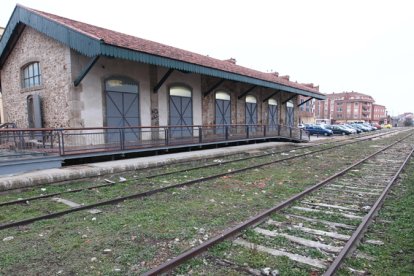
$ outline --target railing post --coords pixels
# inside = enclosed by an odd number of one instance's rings
[[[54,145],[53,138],[53,131],[50,131],[49,134],[50,143],[50,147],[52,150]]]
[[[24,135],[23,131],[19,131],[18,134],[19,132],[19,148],[24,150]]]
[[[280,124],[277,124],[277,131],[279,137],[280,135]]]
[[[59,147],[59,153],[62,157],[64,154],[64,144],[63,131],[62,129],[58,129],[57,131],[58,135]]]
[[[292,128],[293,127],[289,126],[289,137],[292,138]]]
[[[203,141],[202,132],[202,128],[200,125],[198,128],[198,133],[199,131],[198,135],[199,133],[199,143],[201,144]]]
[[[267,131],[266,125],[263,125],[263,136],[266,137]]]
[[[229,137],[229,127],[227,124],[225,127],[225,140],[227,141]]]
[[[249,136],[249,129],[250,129],[248,125],[246,127],[246,137],[248,140]]]
[[[302,129],[300,129],[300,140],[302,140]]]
[[[123,150],[125,149],[125,136],[124,129],[119,129],[120,133],[120,149]]]
[[[169,128],[167,127],[168,128],[164,128],[165,141],[165,145],[168,145],[169,143]]]

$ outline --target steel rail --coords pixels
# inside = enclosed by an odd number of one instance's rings
[[[21,199],[13,200],[5,202],[0,203],[0,207],[10,205],[21,203],[26,203],[24,202],[40,199],[48,198],[64,194],[80,192],[82,191],[111,186],[116,184],[114,181],[113,183],[109,183],[98,185],[82,188],[70,190],[59,192],[48,194],[30,197]]]
[[[192,171],[194,170],[208,168],[238,162],[244,161],[257,158],[260,158],[289,151],[292,149],[288,150],[280,150],[280,151],[242,158],[215,163],[179,170],[141,177],[132,178],[131,180],[149,179],[164,176],[180,173]],[[59,195],[79,192],[89,190],[111,186],[116,184],[115,182],[111,183],[97,185],[93,186],[66,191],[58,192],[44,195],[36,196],[3,202],[0,202],[0,207],[5,206],[17,204],[35,200],[48,198]],[[314,147],[327,145],[336,143],[345,142],[336,146],[324,149],[324,150],[328,150],[336,147],[353,144],[358,142],[363,141],[390,134],[390,132],[384,133],[367,136],[352,137],[352,138],[345,140],[336,141],[325,143],[320,143],[312,145],[296,148],[294,148],[300,150]],[[358,140],[349,142],[349,140],[353,140],[356,139]],[[237,153],[233,155],[240,154],[241,153]]]
[[[362,163],[385,151],[389,148],[413,135],[413,132],[405,137],[385,147],[384,147],[363,159],[354,163],[341,171],[310,187],[281,203],[269,209],[264,211],[240,224],[234,227],[229,229],[197,246],[188,250],[187,251],[156,267],[143,274],[145,276],[162,274],[167,272],[181,264],[205,251],[216,244],[239,234],[243,230],[247,228],[261,223],[271,214],[282,209],[287,206],[300,199],[323,186],[333,180],[341,176]]]
[[[170,175],[172,174],[186,172],[198,169],[206,168],[223,165],[235,162],[244,161],[257,158],[260,158],[272,155],[286,152],[292,150],[281,150],[275,152],[252,156],[231,160],[200,166],[169,172],[143,177],[144,178],[153,178],[157,177]],[[322,146],[337,143],[346,142],[338,146],[349,145],[358,142],[368,140],[379,137],[389,134],[390,133],[382,133],[380,134],[375,134],[368,137],[364,136],[354,137],[346,140],[334,141],[325,143],[321,143],[300,147],[296,147],[292,149],[300,150],[310,148],[318,146]],[[360,140],[348,142],[354,139],[358,139]],[[140,179],[139,177],[134,179]],[[331,147],[330,149],[335,147]]]
[[[364,216],[363,220],[356,230],[327,270],[323,275],[326,276],[330,276],[334,274],[338,270],[340,266],[352,249],[360,239],[364,233],[365,229],[369,226],[370,223],[377,213],[389,191],[396,181],[398,177],[401,173],[409,161],[414,151],[414,147],[404,161],[397,172],[389,182],[383,191],[378,199],[370,210],[368,214]]]
[[[199,178],[176,184],[147,191],[133,194],[113,199],[103,201],[91,204],[73,208],[65,210],[31,218],[21,220],[9,223],[0,224],[0,230],[23,225],[29,224],[37,221],[49,219],[59,217],[71,213],[89,209],[92,209],[100,206],[116,204],[125,200],[141,198],[169,190],[171,189],[194,185],[195,184],[204,182],[221,177],[235,174],[258,168],[277,163],[286,161],[305,156],[328,150],[334,148],[342,146],[343,145],[337,145],[332,147],[318,150],[311,152],[293,156],[247,167],[235,170],[229,172],[221,173],[204,177]],[[413,134],[410,134],[403,139],[405,139]]]

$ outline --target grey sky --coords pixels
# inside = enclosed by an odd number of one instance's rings
[[[377,103],[385,105],[391,115],[414,111],[414,1],[408,0],[381,1],[359,0],[336,1],[332,0],[292,0],[288,1],[268,0],[245,1],[241,0],[210,0],[206,1],[184,0],[109,1],[95,0],[0,0],[0,26],[5,26],[17,2],[25,6],[129,34],[220,59],[236,58],[239,65],[249,67],[262,71],[276,71],[283,75],[290,75],[291,80],[306,83],[310,82],[320,85],[321,92],[327,93],[349,91],[356,91],[373,96]]]

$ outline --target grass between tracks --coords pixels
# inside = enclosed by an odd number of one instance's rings
[[[399,184],[394,186],[385,201],[384,205],[375,221],[369,228],[364,239],[379,240],[385,243],[382,245],[375,245],[363,243],[357,248],[358,252],[363,253],[371,258],[369,260],[361,258],[348,258],[344,267],[350,267],[358,270],[365,271],[370,275],[414,275],[414,191],[414,160],[411,160]],[[348,269],[342,269],[339,274],[342,275],[352,275]]]
[[[367,145],[380,143],[378,142],[366,142],[363,146],[346,146],[339,152],[334,150],[295,161],[294,160],[250,171],[246,173],[223,177],[219,179],[185,188],[175,189],[140,200],[130,200],[117,205],[99,208],[103,213],[93,215],[84,211],[51,220],[38,222],[23,227],[4,230],[0,232],[0,274],[7,275],[124,275],[140,273],[224,230],[278,203],[331,174],[349,165],[351,161],[343,156],[349,154],[354,160],[378,149]],[[84,195],[73,195],[73,201],[83,202]],[[98,192],[112,196],[116,193],[112,190]],[[187,173],[187,177],[181,176],[176,178],[187,178],[191,175]],[[191,177],[198,175],[193,171]],[[176,176],[169,176],[170,181]]]

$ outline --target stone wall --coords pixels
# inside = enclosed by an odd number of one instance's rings
[[[18,127],[28,127],[27,96],[35,94],[41,95],[42,107],[43,127],[59,128],[60,127],[70,127],[69,116],[70,105],[69,101],[70,73],[70,52],[68,48],[60,43],[41,34],[30,27],[26,27],[20,37],[1,71],[3,101],[5,121],[16,123]],[[36,87],[22,89],[21,80],[21,69],[27,64],[35,61],[39,62],[41,73],[41,85]]]

